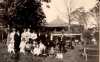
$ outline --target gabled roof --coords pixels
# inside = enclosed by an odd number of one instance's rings
[[[68,25],[68,23],[67,23],[60,18],[58,16],[56,19],[51,22],[46,24],[45,26],[50,27],[64,27]]]

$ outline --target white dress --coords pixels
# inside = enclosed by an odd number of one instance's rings
[[[20,51],[21,53],[25,53],[25,47],[27,40],[26,36],[26,32],[23,32],[21,36],[21,40],[20,47]]]
[[[9,40],[7,41],[8,45],[7,44],[8,48],[8,52],[11,53],[11,52],[15,53],[14,48],[14,41],[15,43],[14,38],[15,32],[11,32],[9,35]]]
[[[41,51],[39,47],[38,46],[38,45],[34,48],[33,53],[35,55],[40,55],[41,53]]]

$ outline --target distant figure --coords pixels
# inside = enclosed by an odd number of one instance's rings
[[[16,53],[20,50],[19,46],[21,41],[21,36],[19,31],[18,30],[15,34],[14,38],[15,42],[14,43],[15,53]]]
[[[97,42],[95,38],[92,38],[91,40],[95,46],[96,44],[97,46]]]
[[[59,46],[60,52],[64,52],[65,50],[65,42],[64,41],[60,41],[59,44]]]
[[[78,45],[79,41],[80,40],[75,39],[75,45]]]
[[[15,39],[14,41],[15,32],[15,28],[13,28],[11,33],[9,35],[8,33],[7,42],[8,52],[11,53],[15,53],[14,49],[14,45]]]
[[[65,48],[69,48],[70,47],[70,43],[71,41],[69,39],[64,42],[66,42],[65,45],[66,43]]]

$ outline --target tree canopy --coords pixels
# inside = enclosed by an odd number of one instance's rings
[[[10,21],[10,25],[19,26],[19,25],[22,26],[26,27],[27,26],[31,26],[29,25],[34,26],[39,26],[42,22],[45,17],[45,16],[42,10],[41,6],[41,2],[37,0],[16,0],[14,4],[13,3],[13,7],[15,4],[15,9],[14,10],[12,9],[13,10],[13,14],[11,15],[9,15],[10,20],[9,18]],[[11,6],[11,8],[12,8],[12,7]],[[12,12],[12,11],[11,10],[11,12]]]

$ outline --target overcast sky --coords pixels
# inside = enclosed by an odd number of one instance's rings
[[[78,8],[83,7],[85,11],[89,11],[91,9],[96,5],[97,1],[98,0],[51,0],[51,2],[50,3],[42,2],[43,6],[42,4],[42,8],[46,16],[46,20],[48,23],[53,21],[54,20],[58,17],[63,21],[67,23],[68,23],[68,15],[69,11],[68,13],[68,8],[71,8],[71,11],[69,12],[71,12],[77,9]],[[90,16],[88,20],[94,21],[92,22],[93,24],[95,19],[91,17]],[[49,7],[51,8],[47,8],[47,5],[51,6]],[[0,0],[0,2],[3,2],[3,0]]]
[[[97,1],[95,0],[51,0],[51,3],[47,4],[49,3],[43,2],[43,3],[42,7],[44,12],[45,12],[47,19],[46,17],[47,22],[51,22],[52,21],[58,17],[60,17],[63,21],[68,22],[67,20],[68,18],[67,17],[68,11],[68,7],[72,8],[71,9],[71,11],[73,11],[78,8],[82,7],[86,10],[84,11],[89,11],[91,9],[96,5]],[[50,5],[50,8],[47,8],[46,5]]]

